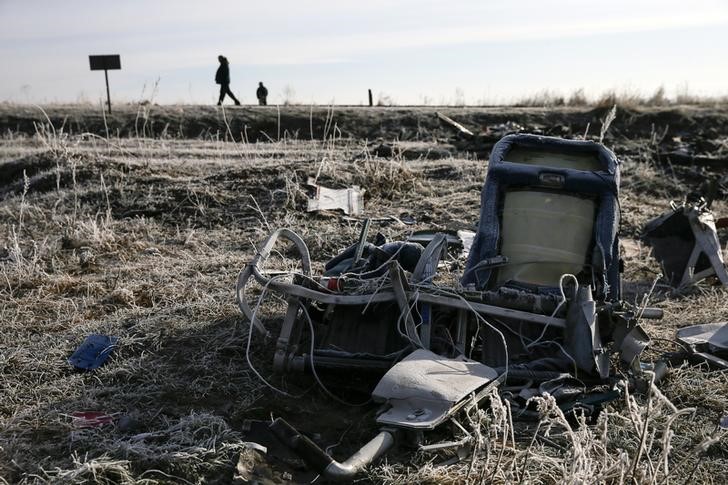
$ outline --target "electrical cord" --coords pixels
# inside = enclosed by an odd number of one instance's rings
[[[560,277],[559,282],[559,288],[562,299],[558,304],[554,311],[549,318],[553,319],[556,314],[562,306],[566,303],[567,299],[565,293],[563,283],[565,278],[569,277],[572,278],[575,284],[575,291],[578,291],[579,285],[577,278],[573,274],[565,273]],[[550,326],[551,322],[550,320],[544,327],[540,335],[533,341],[525,347],[527,350],[531,347],[537,344],[544,336]]]
[[[309,355],[312,374],[324,393],[334,400],[345,405],[355,407],[363,407],[371,402],[371,398],[361,403],[351,403],[333,394],[324,384],[321,380],[315,368],[314,356],[315,342],[315,334],[313,322],[305,306],[299,301],[299,305],[308,323],[311,335],[310,353]]]
[[[298,399],[306,395],[311,388],[300,394],[293,394],[278,388],[273,385],[260,374],[253,364],[250,358],[250,352],[253,330],[252,325],[248,332],[248,336],[245,354],[248,365],[253,372],[258,378],[262,382],[273,391],[291,398]],[[268,291],[268,286],[275,280],[288,275],[280,275],[272,278],[264,285],[262,291],[254,308],[250,320],[253,322],[264,298]],[[267,335],[267,330],[264,331]]]

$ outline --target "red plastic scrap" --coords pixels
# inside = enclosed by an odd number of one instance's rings
[[[113,424],[113,416],[103,412],[91,411],[80,411],[78,412],[73,412],[71,416],[73,420],[73,425],[78,428],[90,428],[99,427],[108,424]]]

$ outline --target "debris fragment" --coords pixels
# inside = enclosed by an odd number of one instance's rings
[[[472,132],[459,123],[453,120],[440,112],[435,112],[438,119],[456,130],[459,134],[471,137],[475,135]]]
[[[462,243],[463,249],[463,255],[462,253],[463,258],[467,259],[469,255],[475,236],[475,232],[466,230],[460,230],[456,232]]]
[[[104,425],[113,423],[113,416],[103,412],[91,411],[78,411],[71,414],[72,420],[72,424],[75,428],[84,429],[99,427]]]
[[[360,215],[363,209],[363,195],[365,190],[355,186],[345,189],[333,189],[321,186],[315,183],[314,178],[309,178],[308,185],[315,189],[315,193],[314,197],[308,200],[307,211],[312,212],[322,210],[342,210],[347,215]]]
[[[270,427],[277,437],[297,454],[312,468],[319,472],[325,479],[333,481],[350,481],[365,467],[381,456],[395,444],[394,430],[384,429],[347,460],[339,463],[307,437],[301,434],[283,419],[278,417]]]
[[[93,370],[98,368],[104,364],[116,346],[118,341],[118,337],[93,334],[88,336],[75,352],[68,358],[68,362],[73,366],[79,369],[88,370]]]
[[[377,417],[377,422],[382,425],[389,425],[415,429],[432,429],[446,420],[453,412],[453,407],[472,393],[479,391],[482,395],[484,386],[499,378],[499,372],[481,363],[467,359],[463,356],[454,359],[446,358],[424,349],[417,349],[391,368],[378,383],[372,394],[374,401],[389,404],[388,409]]]
[[[677,205],[671,202],[671,210],[648,222],[643,229],[640,239],[653,248],[653,254],[663,268],[663,273],[672,287],[680,289],[695,283],[709,276],[716,276],[724,286],[728,286],[728,275],[723,258],[721,245],[717,236],[715,220],[704,199],[700,198]]]
[[[695,325],[679,329],[676,333],[676,340],[681,343],[692,351],[694,356],[719,368],[728,369],[728,349],[728,322],[716,323]]]
[[[503,137],[507,135],[522,132],[525,128],[521,125],[515,122],[511,121],[506,121],[508,122],[488,126],[485,133],[489,136],[499,138]]]
[[[463,242],[459,236],[458,232],[452,231],[423,230],[419,231],[416,231],[410,235],[407,239],[408,242],[417,243],[425,247],[439,234],[445,234],[448,248],[450,250],[454,250],[459,254],[463,249]]]

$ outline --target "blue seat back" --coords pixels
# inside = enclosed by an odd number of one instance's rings
[[[481,197],[481,208],[479,224],[462,280],[463,285],[481,290],[492,289],[498,285],[497,268],[477,266],[480,262],[501,255],[503,239],[503,205],[508,191],[521,190],[559,194],[590,199],[594,201],[594,223],[590,226],[593,233],[589,244],[588,259],[584,261],[584,268],[590,268],[596,284],[594,290],[596,300],[612,301],[620,299],[619,250],[618,246],[619,212],[619,163],[614,154],[602,145],[591,141],[575,140],[524,134],[504,136],[493,148]],[[534,290],[538,292],[552,292],[559,290],[554,287],[544,287]],[[562,238],[569,238],[570,234],[563,234]]]

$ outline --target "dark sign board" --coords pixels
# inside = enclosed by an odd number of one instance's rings
[[[120,59],[120,55],[89,55],[90,69],[93,70],[116,70],[121,69]]]
[[[90,69],[93,70],[104,70],[107,90],[107,98],[109,110],[111,114],[111,106],[109,85],[108,78],[108,70],[121,70],[120,55],[89,55]]]

